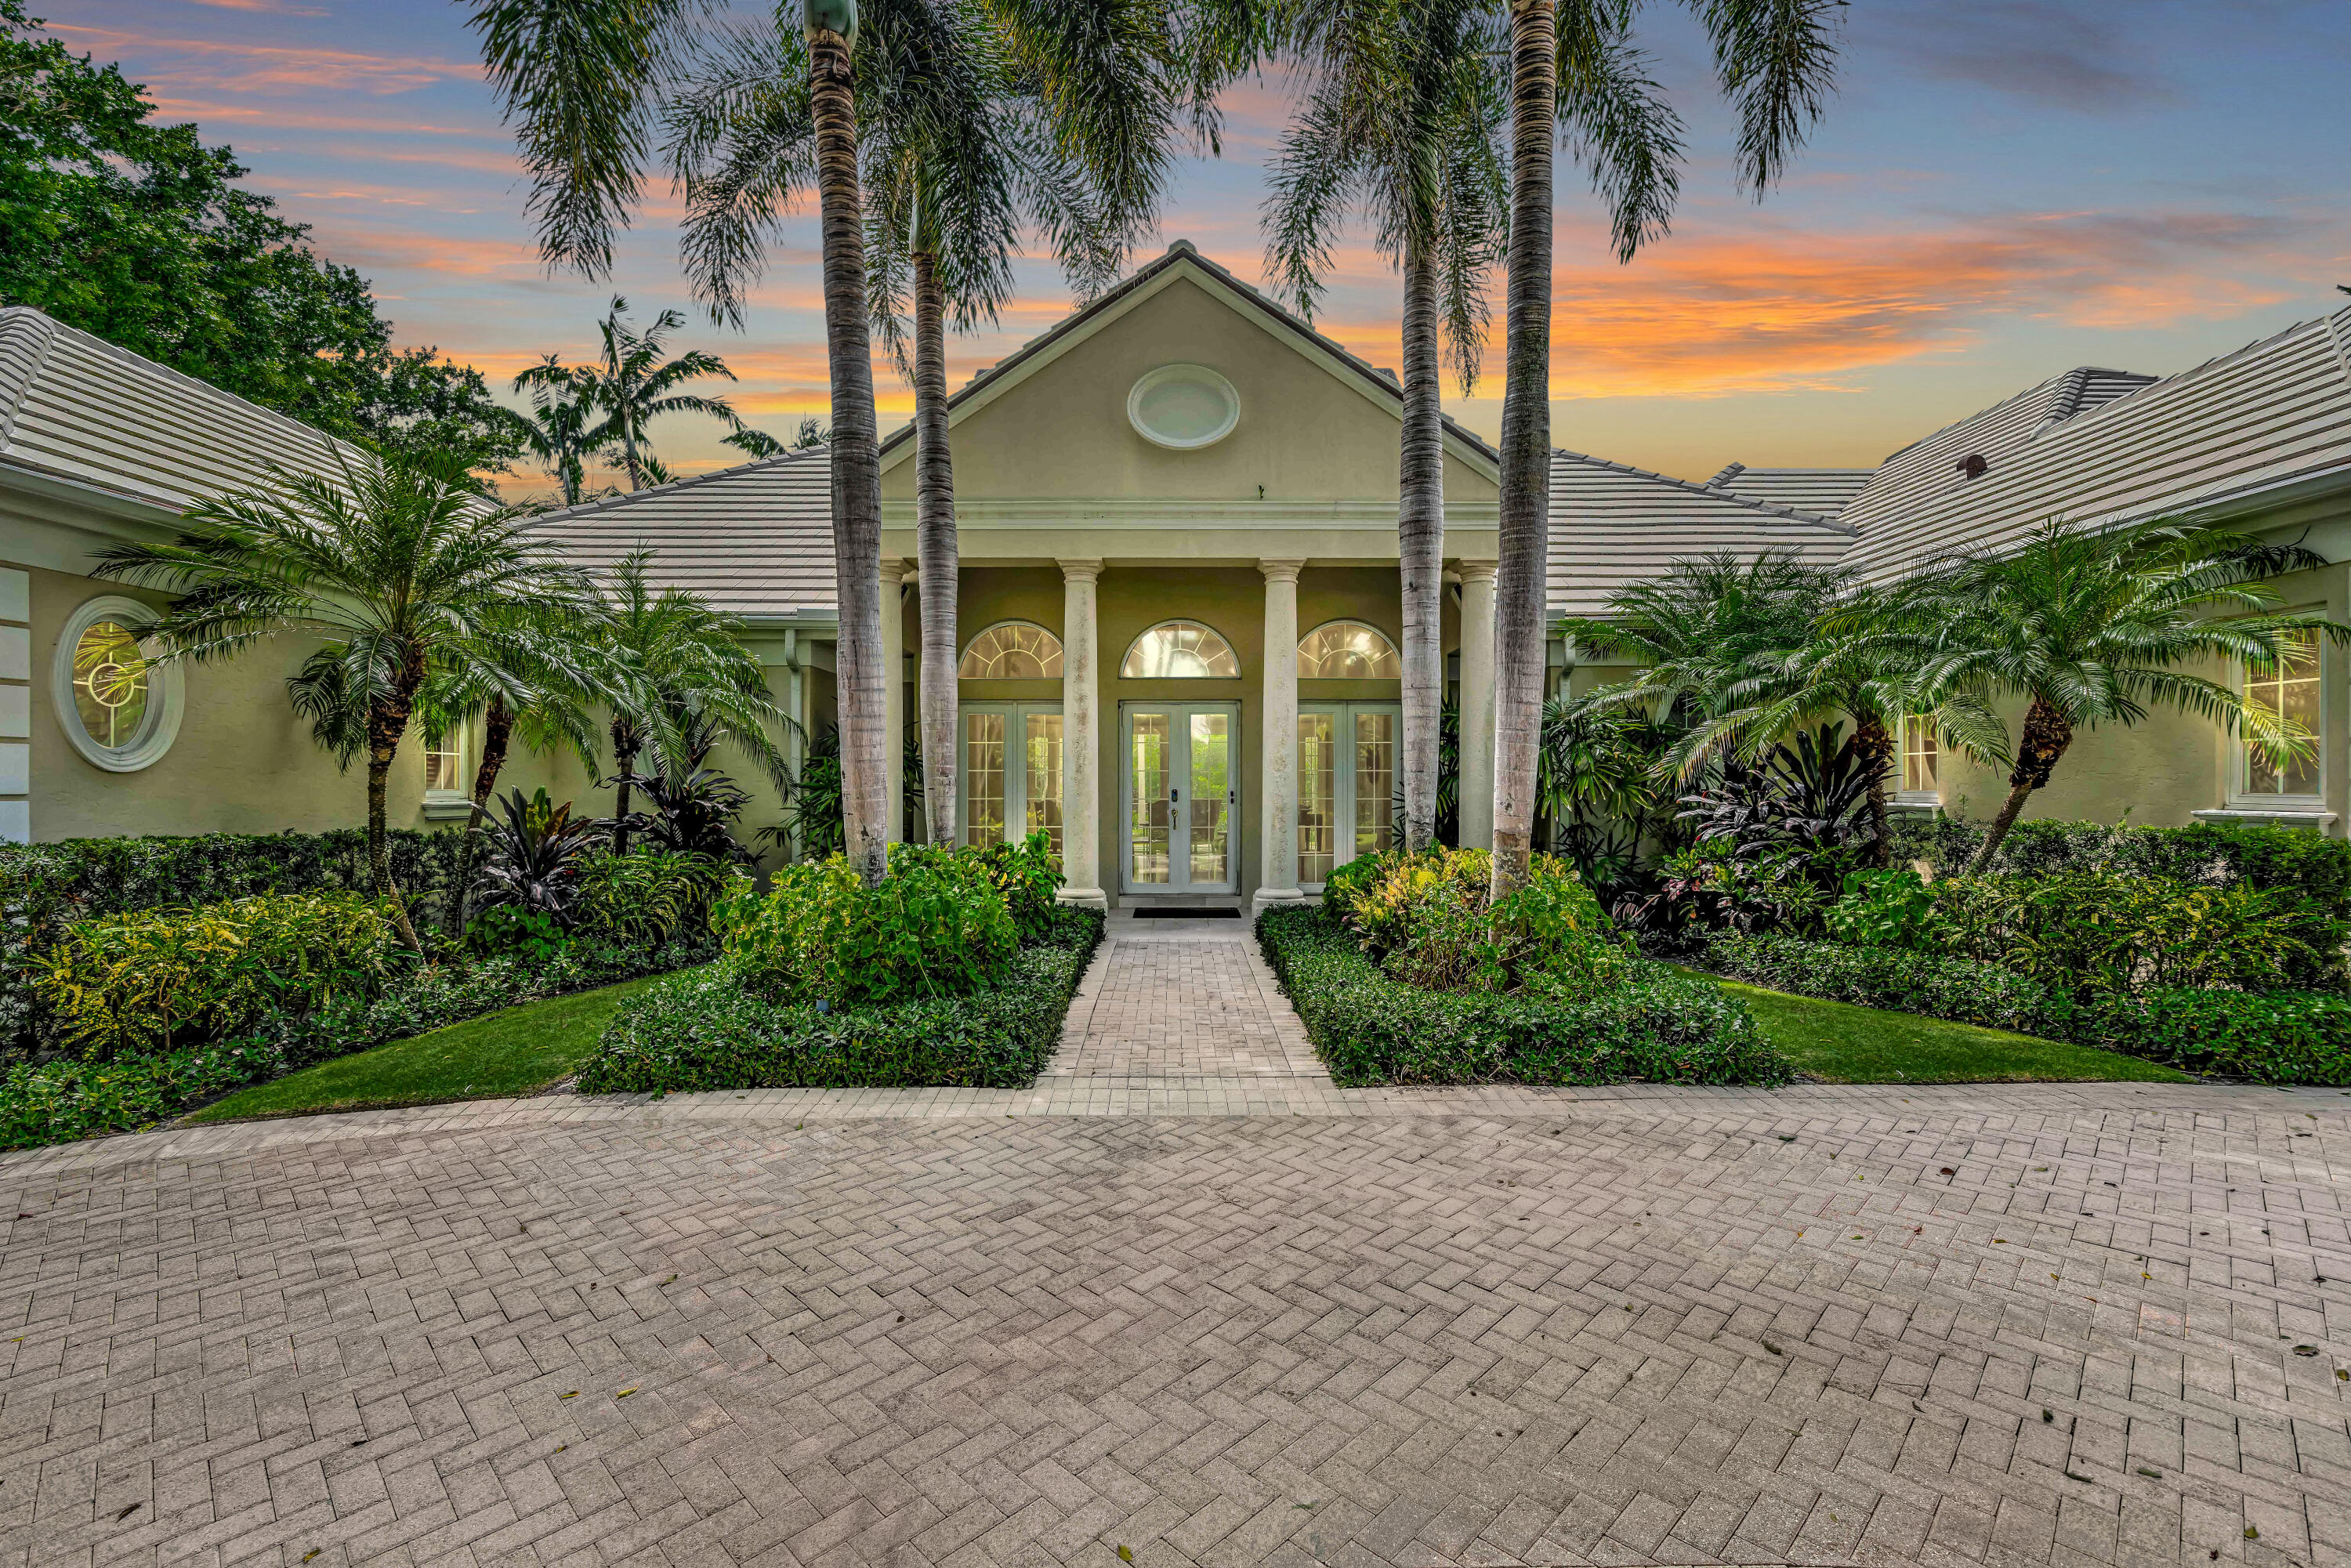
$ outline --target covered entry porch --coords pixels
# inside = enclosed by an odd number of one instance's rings
[[[1088,557],[966,567],[958,582],[957,831],[975,846],[1043,830],[1062,856],[1065,900],[1105,907],[1196,903],[1253,910],[1316,896],[1332,868],[1395,842],[1400,831],[1399,587],[1395,564],[1290,558],[1173,562]],[[1442,623],[1450,695],[1464,715],[1460,842],[1490,842],[1493,562],[1473,559],[1449,563]],[[911,561],[884,558],[885,664],[904,675],[891,685],[891,733],[903,735],[918,711],[920,599]],[[922,831],[912,820],[893,824],[901,834]]]

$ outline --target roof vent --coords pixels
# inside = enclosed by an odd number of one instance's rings
[[[1989,470],[1989,464],[1986,458],[1980,454],[1970,454],[1959,461],[1956,466],[1959,473],[1968,479],[1980,478]]]

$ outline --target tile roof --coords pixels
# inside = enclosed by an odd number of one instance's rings
[[[183,510],[192,501],[262,480],[268,464],[332,474],[338,449],[354,458],[360,453],[300,423],[49,318],[31,307],[0,308],[0,468],[63,482],[170,511]]]
[[[609,566],[632,549],[650,546],[657,552],[656,579],[703,593],[716,608],[757,621],[790,616],[830,617],[836,603],[831,506],[830,449],[820,447],[770,457],[549,514],[537,526],[561,541],[571,558],[592,569]]]
[[[1834,563],[1854,542],[1851,528],[1821,517],[1578,454],[1554,450],[1551,466],[1549,601],[1552,613],[1598,614],[1616,590],[1661,572],[1674,561],[1725,551],[1750,559],[1769,549],[1792,550],[1802,559],[1823,565]]]
[[[1876,470],[1814,467],[1756,468],[1733,462],[1707,482],[1707,486],[1771,505],[1800,510],[1834,520],[1871,478]]]

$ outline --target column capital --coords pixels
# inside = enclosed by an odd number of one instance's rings
[[[1057,559],[1057,564],[1061,569],[1066,582],[1096,580],[1103,569],[1103,561],[1100,559]]]
[[[1463,559],[1457,561],[1456,568],[1458,574],[1464,582],[1478,580],[1494,580],[1498,574],[1499,562],[1493,560]]]
[[[1296,581],[1305,563],[1302,559],[1261,559],[1258,563],[1259,569],[1269,582],[1284,581]]]
[[[879,570],[880,580],[883,583],[894,586],[915,575],[917,570],[914,563],[903,559],[884,557],[881,561]]]

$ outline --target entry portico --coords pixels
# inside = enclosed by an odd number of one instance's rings
[[[1180,244],[1111,293],[964,387],[950,402],[959,551],[958,824],[967,843],[1042,828],[1060,841],[1071,902],[1272,904],[1311,898],[1334,866],[1393,841],[1398,831],[1399,599],[1395,488],[1402,400],[1396,384]],[[1447,548],[1457,565],[1443,619],[1445,645],[1467,682],[1491,675],[1490,584],[1499,488],[1492,449],[1449,422],[1445,432]],[[903,653],[919,643],[912,432],[883,444],[883,583],[898,590],[884,649],[905,680],[893,694],[896,715],[913,715],[915,672]],[[1460,580],[1485,591],[1469,613],[1489,645],[1463,649]],[[1490,727],[1465,737],[1465,754],[1490,749]]]

